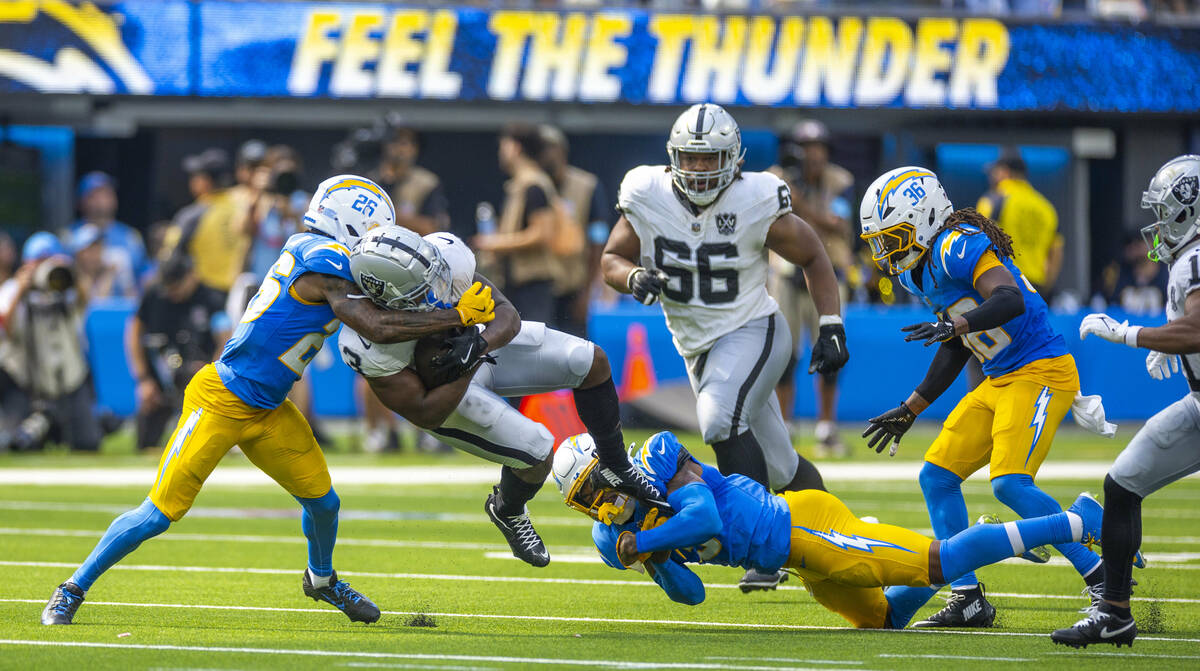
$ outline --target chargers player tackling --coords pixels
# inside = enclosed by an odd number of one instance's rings
[[[345,327],[339,337],[339,348],[346,363],[366,379],[382,404],[455,447],[502,465],[500,481],[485,501],[485,512],[506,538],[515,556],[536,567],[546,566],[551,557],[531,522],[526,505],[543,485],[549,472],[555,438],[545,426],[522,415],[502,398],[571,388],[580,418],[615,457],[602,466],[606,483],[666,506],[659,492],[628,462],[620,424],[618,399],[605,352],[589,341],[550,328],[538,321],[522,321],[512,304],[496,290],[495,318],[481,332],[473,329],[449,339],[446,360],[464,362],[456,379],[428,388],[413,369],[416,343],[376,344]],[[434,233],[423,237],[401,226],[378,228],[366,236],[351,256],[351,270],[364,293],[390,309],[417,311],[456,301],[473,282],[491,284],[476,272],[475,256],[462,241],[450,233]],[[479,366],[483,354],[494,355],[493,365]]]
[[[1072,627],[1052,632],[1053,642],[1080,648],[1092,643],[1131,644],[1138,632],[1130,608],[1130,567],[1140,564],[1138,552],[1141,541],[1141,500],[1167,485],[1200,470],[1200,268],[1200,154],[1175,157],[1156,172],[1142,198],[1142,207],[1153,211],[1156,221],[1141,230],[1150,250],[1150,259],[1170,264],[1166,310],[1168,324],[1160,327],[1131,326],[1101,313],[1086,316],[1080,326],[1081,339],[1090,334],[1118,344],[1151,349],[1145,363],[1150,376],[1160,380],[1179,370],[1180,359],[1190,392],[1150,418],[1120,454],[1104,480],[1106,545],[1103,554],[1103,591],[1096,609]]]
[[[994,496],[1025,519],[1060,512],[1059,504],[1032,482],[1048,452],[1058,426],[1075,402],[1080,388],[1076,367],[1062,337],[1048,323],[1046,304],[1012,262],[1011,240],[997,225],[971,208],[955,211],[936,176],[925,168],[910,166],[886,172],[869,187],[860,207],[861,238],[869,244],[875,263],[933,310],[938,321],[905,327],[906,340],[940,344],[925,379],[900,407],[872,419],[864,435],[879,452],[890,442],[892,455],[917,416],[947,389],[972,355],[980,360],[987,379],[958,403],[927,452],[919,478],[936,536],[944,539],[967,528],[967,510],[961,489],[962,480],[988,464]],[[915,626],[990,627],[995,615],[973,573],[967,573],[952,582],[953,591],[946,607]],[[1081,544],[1056,545],[1094,591],[1103,579],[1099,557]],[[912,613],[934,594],[929,590],[912,590],[892,599]],[[1030,553],[1025,558],[1044,563],[1049,557]],[[1078,404],[1077,418],[1084,417],[1084,403]]]
[[[672,127],[667,144],[670,166],[640,166],[628,172],[619,188],[618,207],[622,214],[613,229],[602,256],[603,277],[610,286],[648,305],[660,300],[676,349],[686,361],[704,441],[713,447],[721,473],[740,473],[777,491],[824,487],[817,469],[794,450],[774,390],[792,354],[791,336],[776,302],[765,290],[768,248],[804,270],[820,317],[820,335],[814,346],[809,372],[833,373],[848,361],[835,273],[819,239],[810,226],[793,214],[788,185],[771,173],[741,171],[743,153],[738,123],[720,105],[698,104],[681,114]],[[748,573],[742,584],[744,589],[773,588],[782,577]]]
[[[293,495],[302,507],[302,529],[308,541],[308,566],[301,585],[306,596],[335,605],[353,621],[375,622],[381,613],[374,603],[338,579],[332,567],[340,501],[332,487],[326,461],[304,417],[285,395],[341,321],[383,343],[407,340],[455,326],[485,322],[494,318],[489,291],[470,292],[455,308],[416,314],[383,310],[361,298],[351,276],[348,248],[373,227],[393,223],[395,215],[389,196],[372,181],[353,175],[340,175],[322,182],[313,196],[304,219],[307,230],[290,237],[217,361],[202,368],[187,385],[180,422],[162,455],[153,487],[143,504],[115,519],[90,555],[69,580],[58,587],[42,614],[42,624],[70,624],[88,589],[109,568],[148,539],[163,532],[188,511],[207,477],[230,449],[237,444],[248,459]]]
[[[605,563],[614,568],[644,570],[674,601],[695,606],[706,598],[703,583],[685,564],[706,563],[740,567],[770,573],[782,568],[800,576],[816,601],[860,628],[903,628],[912,613],[894,608],[880,586],[939,584],[978,567],[1020,554],[1027,548],[1045,543],[1098,540],[1102,521],[1102,506],[1087,494],[1081,494],[1068,512],[1002,524],[979,524],[940,542],[899,527],[861,521],[834,495],[815,489],[773,495],[758,483],[740,474],[726,476],[694,459],[673,434],[664,431],[651,437],[635,455],[634,462],[666,494],[674,513],[668,517],[609,488],[597,488],[588,476],[595,463],[590,437],[583,433],[560,444],[554,458],[554,479],[567,505],[594,518],[592,538]]]

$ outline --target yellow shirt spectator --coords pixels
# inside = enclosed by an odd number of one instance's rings
[[[982,214],[994,220],[1013,239],[1014,261],[1018,267],[1033,284],[1039,287],[1051,287],[1057,278],[1061,257],[1062,238],[1058,233],[1058,219],[1055,207],[1023,178],[1009,177],[999,181],[993,190],[982,196],[975,208]]]

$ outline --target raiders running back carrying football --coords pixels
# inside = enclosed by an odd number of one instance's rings
[[[795,452],[773,391],[791,356],[791,337],[777,304],[766,292],[767,250],[771,249],[804,270],[821,318],[820,336],[815,344],[810,371],[832,372],[848,360],[835,276],[815,231],[793,214],[788,186],[773,174],[741,172],[743,153],[738,123],[720,106],[699,103],[678,116],[666,144],[670,165],[640,166],[628,171],[620,187],[617,204],[621,214],[604,250],[602,267],[606,283],[648,305],[660,300],[676,348],[687,364],[704,441],[713,446],[721,473],[740,473],[776,490],[824,488],[818,471]],[[771,587],[778,581],[748,585]]]
[[[339,349],[346,363],[367,379],[374,393],[385,406],[458,448],[503,466],[500,481],[484,506],[490,518],[504,534],[516,556],[533,565],[542,567],[550,561],[548,551],[530,522],[525,505],[541,487],[548,473],[555,438],[546,427],[522,415],[503,398],[563,389],[574,389],[576,407],[585,425],[604,436],[611,456],[602,476],[606,485],[619,485],[644,500],[666,503],[652,485],[629,463],[620,426],[618,401],[605,353],[589,341],[548,328],[542,322],[522,321],[503,295],[495,291],[496,318],[476,336],[473,331],[467,336],[468,348],[480,341],[479,350],[468,349],[462,357],[478,357],[486,349],[495,359],[494,364],[471,368],[460,378],[428,390],[413,369],[416,341],[388,345],[373,343],[346,327],[339,336]],[[449,233],[436,233],[423,237],[403,227],[393,226],[371,231],[355,249],[351,257],[351,274],[367,296],[389,308],[415,310],[454,304],[476,284],[487,284],[477,273],[474,255],[461,240]]]

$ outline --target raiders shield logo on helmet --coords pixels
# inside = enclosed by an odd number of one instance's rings
[[[362,273],[360,277],[360,285],[365,292],[373,299],[380,299],[384,292],[384,282],[380,279],[372,274],[368,273]]]
[[[730,235],[734,233],[736,225],[736,213],[719,213],[716,218],[716,225],[719,233],[725,235]]]
[[[1200,191],[1200,180],[1194,175],[1182,178],[1176,182],[1172,190],[1172,194],[1177,201],[1183,205],[1190,205],[1195,202]]]

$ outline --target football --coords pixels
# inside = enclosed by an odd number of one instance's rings
[[[412,368],[428,390],[446,383],[442,380],[438,380],[435,374],[432,361],[435,356],[448,350],[445,344],[446,339],[459,335],[464,331],[466,327],[454,327],[443,331],[422,337],[417,341],[414,350]]]

